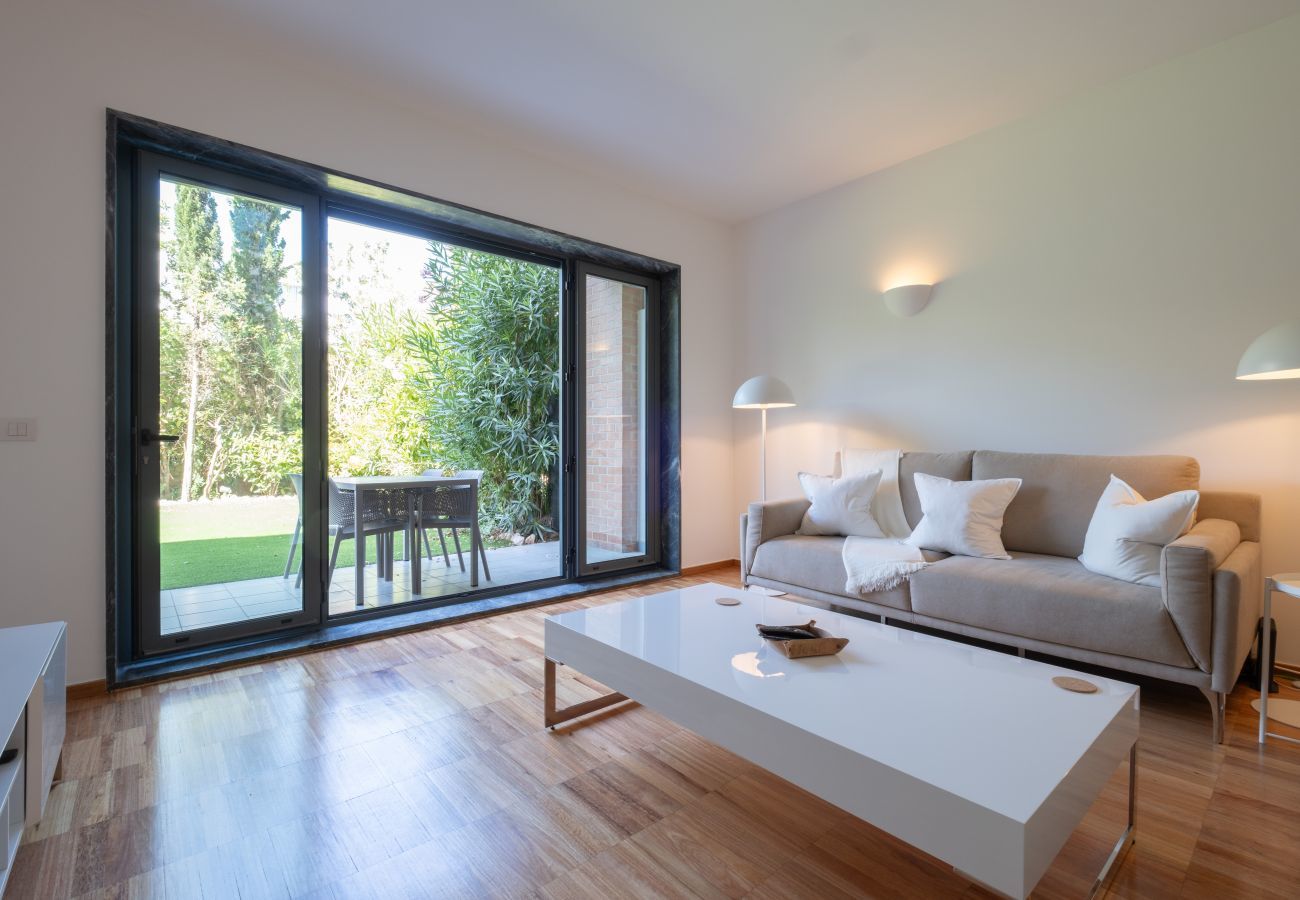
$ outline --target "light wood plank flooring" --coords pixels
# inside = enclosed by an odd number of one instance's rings
[[[63,782],[54,788],[45,822],[25,836],[7,898],[511,897],[574,898],[647,897],[983,897],[986,893],[935,861],[642,708],[604,714],[593,723],[549,734],[541,728],[542,618],[545,613],[708,580],[736,582],[734,569],[113,694],[70,704]],[[1143,681],[1138,842],[1124,861],[1110,897],[1294,897],[1300,894],[1300,745],[1255,746],[1251,692],[1242,685],[1230,699],[1227,746],[1211,744],[1207,704],[1195,690]],[[1035,896],[1081,896],[1119,827],[1126,782],[1119,772]],[[601,687],[561,668],[560,703],[595,697]]]

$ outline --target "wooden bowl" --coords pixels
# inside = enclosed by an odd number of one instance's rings
[[[775,639],[764,637],[786,657],[792,659],[834,655],[841,651],[849,642],[848,638],[835,637],[815,626],[815,620],[810,620],[807,624],[799,626],[815,633],[819,637],[788,640]]]

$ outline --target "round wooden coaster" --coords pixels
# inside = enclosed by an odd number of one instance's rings
[[[732,597],[719,597],[715,599],[716,603],[723,606],[736,606],[741,605],[742,600]]]
[[[1057,686],[1063,689],[1074,692],[1087,694],[1099,692],[1099,686],[1091,682],[1078,678],[1066,676],[1057,676],[1052,678],[1052,682]]]

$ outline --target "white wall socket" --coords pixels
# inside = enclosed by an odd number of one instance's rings
[[[37,423],[35,418],[13,418],[3,420],[3,427],[0,427],[0,441],[35,441],[37,432]]]

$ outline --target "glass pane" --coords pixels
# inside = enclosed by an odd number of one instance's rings
[[[158,443],[160,476],[160,618],[162,635],[295,613],[302,609],[302,592],[294,576],[301,558],[298,528],[300,507],[294,481],[302,460],[302,215],[300,209],[164,178],[160,182],[159,433],[176,439]]]
[[[590,565],[644,555],[646,551],[645,403],[646,389],[646,290],[642,287],[588,274],[585,283],[585,516],[585,561]]]
[[[331,479],[330,552],[338,555],[330,573],[329,610],[332,615],[563,575],[557,515],[560,365],[560,270],[339,218],[328,219],[328,473]],[[362,489],[364,563],[358,579],[354,477],[389,479]],[[477,481],[477,510],[469,485]]]

